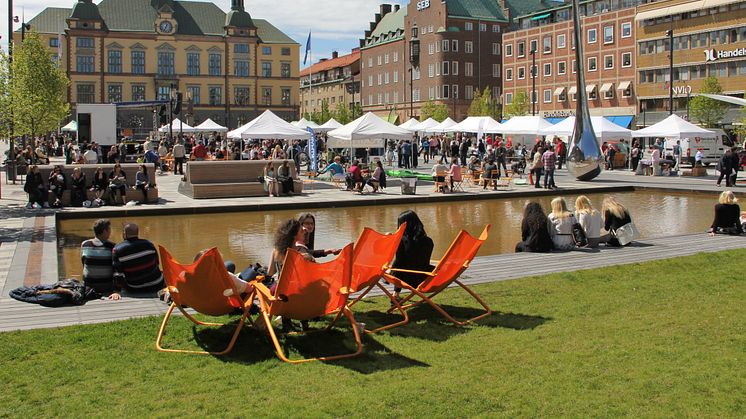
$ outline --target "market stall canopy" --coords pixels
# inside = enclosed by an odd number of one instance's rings
[[[700,96],[702,96],[721,101],[741,106],[746,106],[746,99],[742,98],[735,97],[722,95],[701,93]]]
[[[329,141],[328,146],[334,148],[361,147],[383,147],[382,139],[412,139],[412,132],[408,130],[392,124],[382,119],[371,112],[369,112],[352,122],[334,130],[328,132]]]
[[[685,138],[706,137],[715,136],[714,132],[702,128],[687,121],[675,114],[673,114],[665,119],[651,126],[638,130],[632,132],[632,137],[659,137],[680,139]]]
[[[310,133],[287,122],[276,115],[269,110],[266,110],[258,117],[246,124],[234,130],[227,133],[227,138],[260,139],[309,139]]]
[[[449,117],[437,125],[427,130],[426,132],[435,133],[443,133],[449,128],[457,124],[456,123],[456,122]]]
[[[614,123],[602,116],[592,116],[591,121],[594,132],[598,138],[604,140],[618,138],[631,139],[632,131]],[[547,128],[541,129],[539,135],[554,136],[552,135],[569,137],[573,134],[575,122],[575,116],[570,116],[558,123]]]
[[[61,131],[73,132],[77,132],[78,128],[78,125],[76,120],[72,120],[67,124],[63,127],[62,126]]]
[[[314,131],[325,132],[326,132],[339,128],[343,126],[344,125],[340,123],[333,118],[330,119],[330,120],[314,129]]]
[[[553,126],[550,122],[539,116],[534,115],[534,116],[529,115],[527,116],[515,116],[510,119],[501,125],[501,133],[505,134],[522,135],[540,135],[541,130]]]
[[[432,118],[428,118],[428,119],[413,127],[410,129],[419,132],[430,132],[430,129],[438,125],[440,123]]]
[[[185,132],[193,132],[196,130],[188,124],[182,122],[179,118],[174,118],[171,125],[173,131],[176,132],[180,131]],[[169,125],[165,125],[159,128],[159,132],[164,133],[169,132]]]
[[[495,133],[497,129],[502,125],[493,119],[493,118],[485,116],[471,116],[456,124],[446,129],[445,132],[463,132],[476,133],[480,132],[487,133]]]
[[[403,128],[408,130],[414,132],[413,128],[421,123],[418,120],[414,118],[410,118],[409,120],[399,125],[400,128]]]
[[[228,128],[220,125],[212,120],[208,118],[208,119],[200,124],[194,128],[195,131],[206,132],[227,132]]]
[[[305,130],[309,127],[315,130],[315,129],[319,127],[319,125],[312,121],[306,120],[304,117],[300,120],[292,123],[291,124],[301,129]]]

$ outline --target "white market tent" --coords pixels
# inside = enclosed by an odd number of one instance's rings
[[[424,121],[416,125],[409,129],[418,132],[429,132],[430,129],[438,125],[440,123],[432,118],[429,118]]]
[[[383,139],[412,139],[412,132],[406,129],[401,128],[386,121],[371,112],[368,112],[354,121],[327,133],[329,138],[327,145],[333,148],[350,148],[383,147]]]
[[[70,122],[61,128],[61,131],[72,132],[77,132],[78,129],[78,125],[76,120],[71,120]]]
[[[310,133],[300,128],[296,127],[280,118],[269,110],[265,110],[260,116],[240,127],[227,133],[227,138],[258,139],[309,139]]]
[[[183,132],[195,132],[194,128],[183,122],[178,118],[174,118],[171,125],[174,132],[182,131]],[[165,125],[159,128],[159,132],[164,133],[169,132],[169,125]]]
[[[541,135],[540,130],[553,126],[552,124],[540,116],[533,116],[515,116],[501,125],[501,133],[505,134],[522,135]]]
[[[208,118],[208,119],[200,124],[194,128],[195,131],[204,132],[227,132],[228,128],[220,125],[212,120]]]
[[[632,137],[658,137],[682,139],[687,138],[704,137],[715,136],[714,132],[702,128],[687,121],[675,114],[673,114],[665,119],[651,126],[638,130],[632,132]]]
[[[456,122],[449,117],[446,118],[446,119],[437,125],[427,130],[426,131],[426,132],[433,133],[443,133],[449,128],[457,124],[456,123]]]
[[[410,118],[409,120],[399,125],[400,128],[403,128],[408,130],[414,132],[414,127],[420,124],[418,120],[414,118]]]
[[[746,99],[742,98],[735,97],[722,95],[701,93],[698,95],[702,96],[721,101],[741,106],[746,106]]]
[[[344,126],[333,118],[330,119],[330,120],[314,129],[314,131],[323,132],[327,132],[341,127]]]
[[[444,132],[459,132],[480,133],[478,132],[487,133],[492,133],[501,125],[491,117],[483,116],[472,116],[465,119],[459,123],[445,129]]]
[[[632,131],[610,121],[602,116],[592,116],[591,121],[595,135],[602,140],[619,139],[623,138],[629,140],[632,135]],[[575,123],[575,116],[570,116],[562,121],[547,128],[541,129],[539,135],[554,136],[552,135],[569,137],[573,135]]]
[[[290,123],[293,125],[304,130],[309,127],[313,129],[315,129],[319,127],[319,125],[312,121],[307,120],[303,117],[301,120],[294,122]]]

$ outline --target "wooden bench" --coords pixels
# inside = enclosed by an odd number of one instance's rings
[[[191,161],[186,164],[185,175],[178,188],[178,192],[194,199],[265,196],[269,194],[262,183],[257,179],[262,175],[268,160],[219,160]],[[293,160],[273,160],[275,172],[284,161],[288,161],[291,172],[291,176],[294,180],[294,193],[301,193],[303,189],[303,182],[298,178],[296,168]]]
[[[97,168],[101,167],[107,176],[113,171],[114,164],[72,164],[70,165],[60,165],[66,180],[66,188],[61,199],[63,206],[69,206],[71,203],[71,194],[73,170],[79,167],[86,178],[87,199],[91,200],[96,198],[95,192],[90,190]],[[126,191],[126,197],[127,201],[142,201],[142,192],[134,188],[136,174],[139,169],[140,164],[134,163],[124,163],[120,165],[126,177],[128,187]],[[150,185],[148,192],[148,202],[152,203],[158,201],[159,197],[156,185],[156,172],[153,164],[145,164]],[[39,165],[38,168],[45,185],[48,187],[48,182],[49,176],[52,171],[57,165]],[[56,200],[54,193],[50,191],[48,201],[50,204]]]

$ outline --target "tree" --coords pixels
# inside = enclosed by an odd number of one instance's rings
[[[10,62],[7,55],[2,51],[0,51],[0,138],[8,138],[10,135],[11,118],[10,81]]]
[[[329,104],[327,99],[323,99],[322,102],[321,111],[318,116],[318,118],[313,121],[319,124],[323,124],[326,123],[330,118],[331,120],[332,115],[329,109]]]
[[[726,111],[726,105],[720,101],[702,96],[695,96],[690,103],[690,114],[693,120],[706,127],[713,127],[717,126],[724,116]],[[715,76],[710,76],[704,80],[700,93],[721,94],[722,90],[718,80]]]
[[[15,49],[12,67],[13,80],[10,90],[10,96],[13,110],[14,132],[20,135],[28,134],[32,136],[56,130],[59,126],[59,122],[69,114],[69,104],[65,102],[66,89],[70,83],[63,70],[52,61],[49,50],[41,40],[37,33],[28,33],[22,44]]]
[[[486,87],[482,93],[476,88],[474,92],[474,96],[469,108],[468,115],[471,116],[494,116],[494,109],[490,87]]]
[[[333,116],[339,123],[344,124],[351,122],[351,115],[350,110],[346,104],[342,102],[339,102],[336,107],[335,112],[334,110]]]
[[[527,114],[529,109],[529,98],[527,92],[523,91],[516,93],[511,103],[506,105],[504,111],[504,116],[508,118],[514,116],[522,116]]]
[[[443,104],[435,104],[432,100],[428,100],[423,106],[420,111],[421,115],[421,120],[423,121],[429,118],[432,118],[440,123],[448,117],[448,109],[447,105]]]

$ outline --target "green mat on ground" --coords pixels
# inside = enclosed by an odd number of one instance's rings
[[[403,178],[401,177],[416,177],[420,180],[425,180],[432,181],[432,175],[419,173],[409,170],[386,170],[385,172],[388,177]]]

